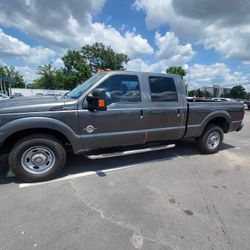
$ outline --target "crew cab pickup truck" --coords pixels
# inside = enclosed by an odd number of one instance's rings
[[[123,155],[172,147],[175,141],[190,137],[196,138],[198,147],[203,153],[209,154],[217,152],[222,144],[224,133],[239,131],[242,127],[244,112],[243,104],[235,102],[187,102],[183,82],[179,76],[168,74],[159,74],[139,72],[119,71],[111,71],[96,74],[86,81],[82,83],[62,98],[54,97],[15,98],[0,102],[0,143],[3,149],[9,152],[8,160],[9,166],[16,175],[25,181],[31,182],[48,180],[58,175],[65,164],[67,148],[71,149],[74,154],[83,154],[92,159]]]

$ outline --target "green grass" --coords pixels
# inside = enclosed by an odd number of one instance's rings
[[[8,178],[17,176],[9,169],[6,176]]]

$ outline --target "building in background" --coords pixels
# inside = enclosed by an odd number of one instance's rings
[[[225,95],[230,93],[231,88],[228,88],[222,87],[219,85],[213,85],[212,87],[208,87],[204,86],[201,88],[203,91],[205,90],[212,94],[213,97],[218,97],[225,96]]]

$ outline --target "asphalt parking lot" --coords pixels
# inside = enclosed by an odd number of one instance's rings
[[[226,134],[223,149],[215,155],[201,155],[196,149],[193,141],[187,141],[181,142],[173,149],[131,156],[100,160],[88,160],[81,156],[71,156],[61,177],[55,180],[38,184],[23,184],[15,178],[6,178],[6,174],[2,172],[0,179],[0,250],[11,249],[105,249],[109,250],[126,249],[249,249],[250,241],[250,111],[245,114],[245,127],[241,132]]]

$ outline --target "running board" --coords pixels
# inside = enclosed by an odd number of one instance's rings
[[[168,149],[176,147],[175,146],[175,144],[171,144],[167,145],[160,146],[145,148],[141,149],[131,150],[118,152],[110,153],[95,155],[86,155],[87,158],[92,159],[99,159],[115,157],[122,156],[130,155],[135,154],[149,152],[160,150]]]

